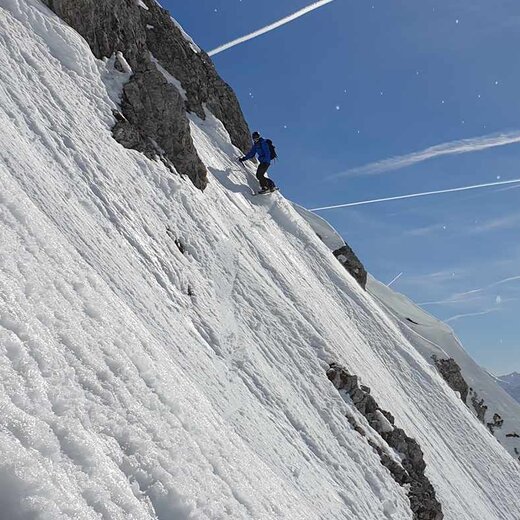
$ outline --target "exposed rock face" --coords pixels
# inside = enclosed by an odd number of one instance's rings
[[[435,490],[425,474],[426,466],[421,448],[415,440],[407,436],[403,429],[395,427],[394,417],[388,412],[380,408],[375,400],[370,394],[370,389],[359,385],[357,376],[349,374],[345,368],[337,364],[331,364],[327,374],[328,378],[340,392],[349,396],[357,410],[366,418],[369,424],[380,436],[385,442],[389,449],[385,450],[382,446],[370,441],[369,443],[379,455],[381,462],[390,472],[397,483],[402,486],[406,485],[414,520],[442,520],[444,516],[440,502],[437,500]],[[365,436],[363,429],[358,425],[353,417],[348,416],[347,419],[357,432]],[[391,449],[396,450],[401,456],[401,463],[391,456]]]
[[[332,252],[334,255],[351,275],[352,275],[364,290],[366,288],[367,278],[367,271],[353,250],[346,244],[344,246]]]
[[[152,157],[161,157],[167,164],[170,160],[179,173],[188,175],[197,187],[204,189],[207,183],[206,170],[197,154],[192,142],[186,110],[196,113],[200,118],[205,118],[204,105],[222,122],[229,133],[234,144],[244,151],[250,146],[249,130],[237,100],[231,88],[218,76],[210,59],[204,52],[198,52],[193,43],[187,40],[167,11],[159,6],[154,0],[142,0],[147,10],[134,0],[44,0],[50,8],[87,40],[95,56],[99,58],[110,57],[117,52],[122,52],[132,69],[134,75],[124,89],[121,111],[122,115],[114,128],[114,135],[124,146],[136,149]],[[155,60],[182,85],[185,93],[181,93],[176,86],[169,82],[158,69]]]
[[[445,359],[440,359],[433,354],[432,358],[437,368],[444,379],[453,390],[459,393],[463,402],[466,404],[469,390],[469,387],[462,375],[461,368],[453,358]]]
[[[151,157],[160,157],[168,166],[171,161],[179,173],[187,175],[199,189],[204,189],[207,183],[206,170],[199,158],[193,145],[184,100],[174,86],[169,84],[153,64],[146,64],[143,68],[135,73],[124,87],[121,108],[123,116],[118,119],[113,131],[114,138],[127,148],[135,149]]]
[[[492,422],[487,422],[487,426],[491,433],[494,434],[495,430],[498,428],[502,428],[504,421],[500,415],[496,413],[495,413],[493,417],[493,418]]]
[[[474,392],[472,388],[470,388],[471,399],[471,403],[474,409],[477,414],[477,418],[483,423],[485,422],[485,418],[488,408],[488,406],[484,404],[484,399],[479,399],[478,393]]]
[[[464,403],[473,408],[479,421],[486,425],[491,434],[495,435],[496,430],[502,428],[504,424],[504,420],[499,413],[494,413],[491,421],[486,421],[486,415],[488,415],[488,407],[485,403],[484,399],[481,399],[476,391],[467,384],[462,374],[461,368],[454,359],[440,359],[436,356],[432,354],[432,359],[444,379],[453,390],[459,393]],[[515,438],[520,437],[515,433],[505,435],[508,438]],[[468,404],[468,394],[470,398]]]

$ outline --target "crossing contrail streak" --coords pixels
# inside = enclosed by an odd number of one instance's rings
[[[478,312],[468,313],[456,315],[445,320],[445,323],[449,323],[466,317],[473,317],[485,315],[495,312],[499,312],[501,310],[497,308],[492,308],[482,311]]]
[[[495,182],[455,188],[419,193],[397,196],[350,203],[309,209],[313,212],[336,209],[356,206],[372,204],[383,202],[416,198],[441,194],[458,192],[505,185],[516,183],[520,183],[520,179],[514,179],[512,180]]]
[[[502,134],[495,134],[474,138],[449,142],[430,147],[424,150],[401,156],[394,157],[351,169],[333,176],[330,178],[337,178],[347,176],[353,176],[372,175],[396,170],[439,157],[476,152],[492,148],[510,145],[520,142],[520,132],[516,131]]]
[[[266,33],[276,29],[301,17],[308,13],[334,1],[335,0],[320,0],[276,22],[258,30],[242,37],[220,46],[208,52],[208,56],[213,56],[233,47],[260,36]]]
[[[387,284],[387,287],[391,287],[404,273],[405,272],[400,272],[394,279],[393,278],[391,282]]]

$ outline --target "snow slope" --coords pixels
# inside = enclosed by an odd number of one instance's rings
[[[493,414],[499,414],[504,421],[502,428],[496,429],[494,434],[501,444],[505,446],[516,460],[520,454],[520,443],[519,438],[506,436],[515,433],[520,434],[520,405],[497,384],[497,379],[480,367],[466,352],[450,327],[432,316],[416,305],[403,295],[397,293],[372,277],[369,277],[367,288],[370,293],[387,308],[401,332],[417,349],[424,356],[427,361],[432,362],[432,354],[441,359],[453,358],[461,368],[462,374],[468,385],[478,396],[478,400],[483,399],[485,404],[488,408],[485,418],[486,422],[492,422]],[[470,397],[467,402],[471,409]]]
[[[412,519],[407,498],[363,438],[346,421],[345,412],[363,421],[353,406],[346,403],[324,375],[329,362],[340,361],[372,388],[372,394],[423,447],[430,477],[448,520],[519,520],[520,467],[459,400],[372,297],[363,292],[283,196],[249,197],[254,177],[232,161],[238,153],[218,120],[191,120],[196,146],[213,179],[204,194],[163,166],[117,144],[111,137],[113,86],[123,79],[106,63],[95,60],[84,40],[35,0],[0,0],[0,362],[0,511],[5,519],[328,519]],[[174,239],[185,246],[183,255]]]
[[[318,215],[292,202],[293,207],[306,221],[317,235],[332,252],[333,252],[345,246],[345,242],[336,230],[324,219]]]

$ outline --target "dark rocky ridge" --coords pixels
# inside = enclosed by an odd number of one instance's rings
[[[367,272],[364,266],[352,249],[347,243],[344,246],[334,251],[333,254],[344,267],[350,273],[363,289],[366,289],[367,277]]]
[[[462,400],[466,405],[469,391],[469,386],[466,382],[462,374],[461,368],[453,358],[445,359],[440,359],[433,354],[432,358],[436,366],[443,378],[452,389],[460,394]]]
[[[357,376],[349,374],[347,370],[340,365],[332,363],[326,375],[340,393],[348,395],[356,408],[367,420],[369,424],[379,435],[389,448],[396,450],[401,456],[401,463],[397,462],[390,454],[391,450],[385,449],[371,441],[367,441],[378,454],[382,463],[390,472],[394,480],[400,485],[406,487],[414,520],[443,520],[442,506],[436,497],[436,492],[425,473],[426,465],[421,448],[415,439],[408,436],[404,430],[395,426],[395,420],[391,413],[380,408],[375,400],[370,394],[370,388],[359,385]],[[358,425],[353,417],[347,416],[349,423],[360,435],[366,437],[365,431]]]
[[[166,163],[171,162],[179,173],[188,175],[197,187],[204,189],[207,184],[206,170],[193,145],[186,109],[205,119],[204,104],[221,121],[229,133],[234,144],[244,151],[250,146],[249,130],[236,97],[230,87],[220,78],[207,54],[203,52],[195,52],[191,43],[187,41],[167,10],[163,9],[153,0],[142,0],[148,9],[139,6],[135,0],[43,0],[54,12],[86,39],[93,53],[97,58],[110,57],[117,52],[121,52],[132,68],[133,76],[124,89],[121,114],[114,130],[114,137],[126,147],[136,149],[151,157],[162,157]],[[158,70],[152,59],[151,54],[160,63],[162,67],[179,81],[186,92],[186,101],[176,87],[170,84]]]
[[[470,409],[473,408],[479,421],[486,425],[488,429],[494,436],[497,429],[503,428],[504,424],[504,420],[499,413],[494,413],[491,421],[486,420],[486,415],[488,415],[488,407],[485,402],[474,389],[469,386],[463,376],[461,368],[453,358],[445,359],[440,359],[433,354],[432,359],[443,378],[452,389],[460,394],[462,400]],[[515,432],[506,435],[507,438],[520,438]]]
[[[471,403],[477,415],[478,420],[483,423],[485,423],[485,418],[487,411],[488,407],[485,403],[484,399],[480,399],[478,394],[471,387],[470,389]]]

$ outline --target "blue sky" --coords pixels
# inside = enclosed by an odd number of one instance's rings
[[[410,154],[442,143],[520,130],[520,3],[516,0],[475,0],[371,1],[335,0],[290,24],[214,56],[215,67],[237,93],[250,126],[274,140],[281,158],[270,173],[287,197],[309,208],[391,196],[520,178],[520,143],[475,152],[441,157],[399,169],[371,175],[353,175],[350,170],[388,158]],[[334,210],[320,213],[338,229],[375,276],[386,283],[403,271],[394,287],[442,319],[448,321],[476,360],[493,372],[504,373],[520,369],[520,277],[520,244],[520,188],[504,187]],[[271,23],[309,4],[311,0],[162,0],[198,44],[207,51]]]

